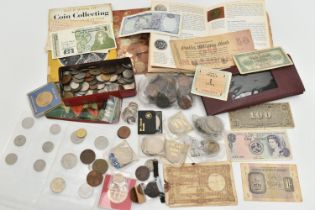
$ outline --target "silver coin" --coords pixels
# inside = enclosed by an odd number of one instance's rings
[[[70,169],[74,168],[77,164],[78,161],[76,155],[72,153],[68,153],[66,154],[62,157],[61,162],[62,167],[66,169]]]
[[[63,85],[63,90],[67,92],[71,91],[71,87],[68,85],[64,86]]]
[[[100,136],[96,138],[94,142],[95,147],[100,150],[102,150],[106,148],[107,148],[107,147],[109,143],[108,139],[107,138],[103,136]]]
[[[12,153],[11,153],[7,155],[5,159],[5,162],[9,165],[13,165],[17,162],[18,158],[18,156],[16,154]]]
[[[84,79],[86,74],[83,72],[81,72],[77,74],[73,77],[79,80]]]
[[[97,81],[102,82],[104,82],[103,78],[102,80],[102,75],[99,75],[96,77]]]
[[[33,118],[31,117],[27,117],[23,119],[22,122],[22,126],[24,129],[28,129],[32,128],[35,122]]]
[[[76,83],[72,81],[70,84],[71,89],[75,89],[79,88],[80,84]]]
[[[54,144],[50,141],[45,142],[42,146],[42,150],[46,153],[50,153],[54,148]]]
[[[131,70],[125,70],[125,72],[124,70],[122,74],[123,76],[123,77],[128,79],[133,77],[133,71]]]
[[[85,138],[78,138],[76,134],[76,132],[73,132],[71,135],[71,141],[75,144],[79,144],[83,142]]]
[[[89,88],[89,83],[85,82],[83,82],[82,85],[81,90],[79,91],[83,92],[87,91]]]
[[[60,133],[61,129],[60,125],[56,124],[52,124],[54,125],[51,125],[50,129],[50,133],[54,135],[56,135]]]
[[[23,135],[19,135],[15,137],[14,142],[15,146],[21,147],[22,146],[26,143],[26,137]]]
[[[92,187],[89,185],[85,183],[83,184],[79,187],[78,193],[81,198],[86,199],[90,198],[93,194],[94,190],[93,187]]]
[[[104,88],[105,86],[105,84],[98,84],[97,87],[98,90],[100,90]]]
[[[118,79],[118,75],[114,74],[112,76],[111,74],[110,81],[110,82],[114,82]]]
[[[44,160],[40,159],[39,159],[35,161],[33,165],[33,169],[37,172],[40,172],[44,170],[46,166],[46,162]]]
[[[151,172],[153,172],[154,168],[153,161],[156,161],[156,159],[149,159],[145,162],[145,166],[148,167]]]

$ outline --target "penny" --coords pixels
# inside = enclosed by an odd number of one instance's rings
[[[61,129],[60,125],[56,124],[54,124],[50,126],[50,133],[54,135],[56,135],[60,133]]]
[[[36,105],[40,107],[45,107],[49,105],[53,100],[54,96],[53,95],[50,91],[46,91],[39,93],[36,97],[35,102],[36,100]]]
[[[15,137],[14,141],[14,145],[19,147],[23,146],[26,142],[26,137],[23,135],[19,135]]]
[[[46,166],[46,162],[44,160],[40,159],[38,160],[36,160],[33,165],[33,169],[37,172],[40,172],[44,170]]]
[[[87,175],[87,182],[90,186],[95,187],[101,184],[103,180],[103,175],[100,173],[93,170]]]
[[[75,144],[79,144],[83,142],[84,140],[84,138],[78,138],[76,134],[76,131],[74,131],[71,135],[71,141]]]
[[[87,133],[86,129],[82,128],[79,129],[75,132],[77,137],[80,138],[85,138],[87,134]]]
[[[18,158],[18,156],[16,154],[12,153],[11,153],[7,155],[5,159],[5,162],[9,165],[13,165],[17,162]]]
[[[150,172],[153,172],[154,168],[153,162],[158,160],[154,159],[149,159],[145,162],[145,166],[149,168]]]
[[[135,172],[135,175],[137,179],[141,181],[145,181],[149,178],[150,174],[150,171],[148,167],[144,166],[141,166],[137,168]]]
[[[65,85],[69,84],[72,79],[72,76],[69,74],[65,74],[67,75],[63,75],[62,80],[62,84]]]
[[[66,169],[70,169],[74,168],[77,164],[77,158],[75,154],[71,153],[68,153],[66,154],[62,157],[61,162],[62,167]]]
[[[169,107],[171,103],[168,97],[164,94],[163,93],[159,93],[156,98],[156,105],[161,108],[165,108]]]
[[[79,187],[78,194],[81,198],[86,199],[90,198],[93,194],[94,190],[91,186],[85,183],[83,184]]]
[[[149,197],[154,198],[158,197],[160,195],[160,191],[159,190],[156,182],[154,181],[150,182],[146,185],[146,186],[144,190],[144,193],[149,196]]]
[[[90,149],[87,149],[83,151],[80,156],[80,161],[81,159],[82,163],[87,164],[91,164],[95,159],[96,155],[94,151]]]
[[[95,147],[100,150],[106,149],[107,145],[108,147],[109,142],[107,138],[103,136],[100,136],[96,138],[94,142]]]
[[[98,159],[96,160],[95,160],[92,166],[92,168],[93,170],[98,172],[102,174],[106,173],[106,172],[108,169],[108,164],[106,160],[102,159]]]
[[[31,117],[27,117],[23,119],[22,122],[22,126],[24,129],[28,129],[32,128],[35,122],[35,120]]]
[[[117,132],[117,134],[120,138],[125,139],[129,137],[131,132],[129,127],[125,126],[123,126],[119,128]]]
[[[56,193],[60,193],[65,189],[66,185],[66,183],[64,179],[60,177],[57,177],[53,179],[50,184],[50,188],[52,192]]]
[[[54,148],[54,144],[52,142],[49,141],[45,142],[42,146],[42,150],[46,153],[50,153]]]
[[[178,104],[181,109],[187,109],[191,107],[192,105],[192,100],[190,96],[188,95],[187,95],[180,97],[178,100]]]

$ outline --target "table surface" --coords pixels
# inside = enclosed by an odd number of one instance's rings
[[[243,196],[240,169],[239,163],[233,163],[235,182],[238,198],[238,206],[215,207],[211,209],[240,209],[244,210],[255,209],[284,210],[295,209],[315,209],[315,200],[312,195],[315,185],[313,177],[315,172],[314,162],[312,163],[315,145],[315,141],[312,131],[314,127],[315,87],[314,82],[315,74],[314,51],[315,47],[314,6],[313,1],[304,0],[278,1],[266,0],[266,4],[270,17],[275,46],[282,46],[292,57],[307,91],[302,95],[278,100],[278,102],[290,102],[296,127],[288,131],[291,147],[293,151],[293,160],[285,163],[292,163],[297,164],[303,199],[302,203],[245,202]],[[30,0],[26,1],[4,1],[1,5],[0,22],[2,26],[0,37],[2,41],[0,51],[1,64],[0,71],[1,75],[0,90],[2,90],[2,103],[0,111],[0,140],[0,152],[4,152],[5,144],[10,137],[23,111],[31,112],[26,94],[38,87],[46,83],[47,69],[47,55],[44,49],[47,36],[48,20],[48,9],[53,8],[94,4],[111,2],[114,10],[145,7],[149,7],[149,1],[141,0],[128,0],[102,1],[92,0],[88,1],[80,0],[63,0],[45,1]],[[142,205],[133,205],[132,209],[170,209],[165,205],[161,205],[157,198]],[[196,98],[193,108],[186,112],[185,116],[190,116],[194,113],[205,115],[200,98]],[[210,3],[206,0],[195,0],[195,4],[211,6],[223,1],[215,0]],[[112,131],[115,126],[107,125],[94,125],[107,132]],[[222,114],[218,116],[224,121],[226,128],[229,127],[227,114]],[[162,113],[166,118],[179,110],[170,109]],[[136,127],[132,127],[134,141],[131,146],[136,147]],[[124,100],[124,107],[131,100],[138,100],[138,98]],[[14,209],[8,206],[0,206],[0,209]],[[66,209],[71,208],[71,203],[63,208]],[[140,108],[151,108],[142,104]],[[192,1],[186,0],[180,1],[190,3]],[[54,209],[47,204],[47,209]],[[197,208],[184,208],[188,210]],[[210,207],[199,207],[205,209]],[[17,191],[20,189],[11,189]]]

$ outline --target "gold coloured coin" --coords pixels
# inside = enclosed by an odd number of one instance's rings
[[[78,138],[82,138],[86,137],[87,133],[86,129],[82,128],[81,128],[76,131],[76,135]]]
[[[50,186],[51,191],[56,193],[60,193],[65,189],[66,185],[66,183],[64,179],[60,177],[57,177],[55,178],[51,181]]]
[[[36,105],[40,107],[45,107],[49,105],[53,100],[53,96],[51,92],[47,91],[43,92],[37,95],[36,100]]]
[[[111,75],[107,74],[102,74],[101,77],[102,80],[105,81],[109,81],[111,79]]]

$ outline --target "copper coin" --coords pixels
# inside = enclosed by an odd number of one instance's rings
[[[72,79],[72,76],[70,75],[63,75],[62,80],[62,84],[65,85],[69,84]]]
[[[87,176],[87,182],[90,186],[95,187],[101,184],[103,180],[103,178],[102,174],[96,171],[92,170]]]
[[[190,96],[188,95],[184,96],[183,96],[178,99],[178,104],[181,109],[187,109],[191,107],[192,105],[192,100]]]
[[[148,167],[144,166],[141,166],[137,168],[135,172],[135,175],[137,179],[141,181],[145,181],[149,178],[150,174],[150,169]]]
[[[146,186],[144,191],[146,195],[147,195],[152,198],[158,197],[160,194],[160,192],[158,188],[157,183],[154,181],[150,182],[146,185]]]
[[[80,156],[80,161],[81,159],[82,163],[86,164],[90,164],[94,161],[96,156],[94,151],[90,149],[87,149],[83,151]]]
[[[135,203],[138,203],[138,198],[137,194],[136,189],[134,186],[132,189],[131,187],[130,194],[130,200]]]
[[[95,160],[92,166],[92,168],[93,170],[98,172],[102,174],[106,173],[106,172],[108,169],[108,164],[106,160],[102,159],[98,159],[96,160]]]
[[[120,138],[125,139],[129,137],[131,132],[129,127],[125,126],[123,126],[119,128],[117,132],[117,134]]]

